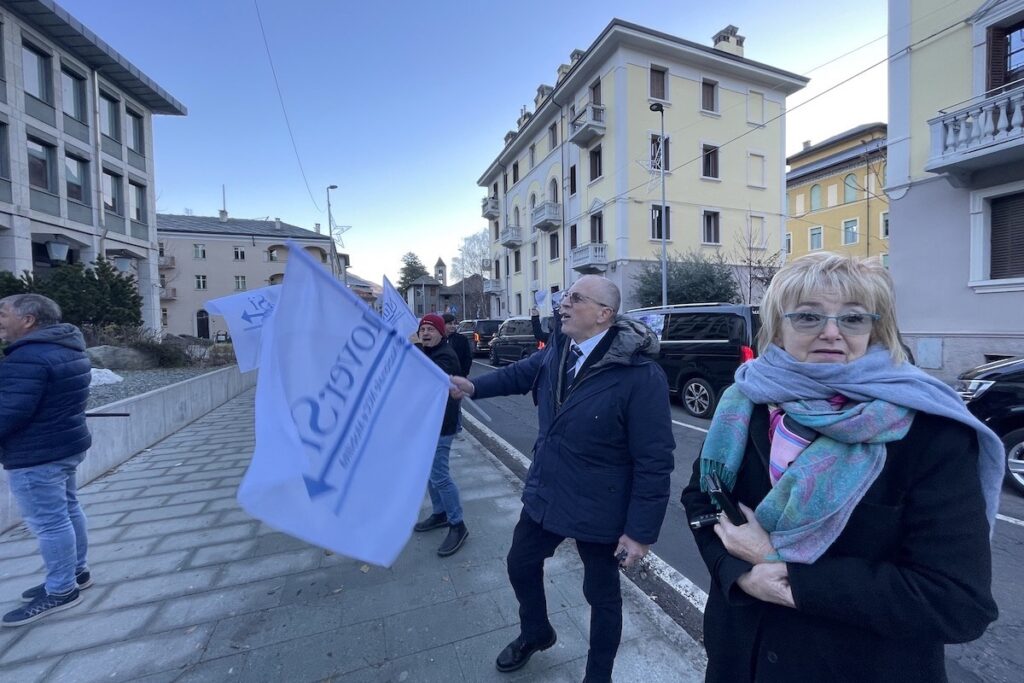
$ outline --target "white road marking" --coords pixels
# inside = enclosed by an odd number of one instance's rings
[[[688,428],[699,432],[708,433],[708,429],[703,428],[676,420],[672,420],[673,424]]]
[[[1000,514],[996,514],[996,518],[1003,521],[1020,526],[1024,526],[1024,520],[1017,519],[1015,518]]]
[[[477,360],[473,360],[473,363],[478,364],[484,367],[491,368],[495,368],[489,362],[485,362]]]

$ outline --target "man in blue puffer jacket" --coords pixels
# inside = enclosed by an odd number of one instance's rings
[[[55,302],[39,294],[22,294],[0,299],[0,339],[7,343],[0,369],[0,461],[7,472],[10,488],[28,528],[37,536],[47,573],[45,583],[25,591],[21,596],[26,605],[3,616],[2,626],[21,626],[80,603],[80,590],[92,585],[87,565],[87,523],[76,496],[76,469],[92,443],[85,416],[91,375],[82,332],[73,325],[61,323],[61,310]]]

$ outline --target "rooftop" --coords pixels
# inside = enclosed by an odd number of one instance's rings
[[[330,236],[276,220],[227,218],[223,222],[218,216],[204,216],[165,214],[157,214],[157,230],[161,232],[191,233],[232,236],[287,238],[296,238],[329,242]]]

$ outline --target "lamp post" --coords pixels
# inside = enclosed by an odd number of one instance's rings
[[[465,318],[467,309],[466,306],[466,299],[465,282],[467,270],[465,259],[465,239],[462,246],[460,246],[460,254],[462,290],[462,312],[463,318]]]
[[[328,221],[328,234],[331,240],[333,247],[334,239],[334,227],[332,213],[330,195],[331,190],[337,189],[337,185],[332,184],[327,186],[326,190]],[[347,270],[345,262],[342,263],[343,277],[343,281],[347,287]],[[332,275],[336,275],[336,265],[332,257]],[[336,252],[336,248],[331,250]]]
[[[659,150],[659,162],[661,181],[661,205],[659,213],[661,240],[661,265],[662,303],[663,308],[668,305],[667,286],[667,234],[665,178],[665,144],[664,121],[664,106],[660,103],[652,103],[649,108],[653,112],[660,113],[661,131]]]

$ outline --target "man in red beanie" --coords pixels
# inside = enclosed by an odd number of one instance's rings
[[[451,446],[456,432],[460,401],[449,397],[429,478],[428,489],[432,505],[432,514],[414,526],[414,531],[423,532],[447,526],[449,530],[447,537],[437,551],[440,557],[450,556],[460,549],[468,536],[468,531],[464,522],[458,489],[451,477],[449,469],[449,458]],[[427,313],[420,321],[418,334],[422,351],[447,375],[458,375],[461,369],[458,357],[446,339],[445,323],[441,316]]]

